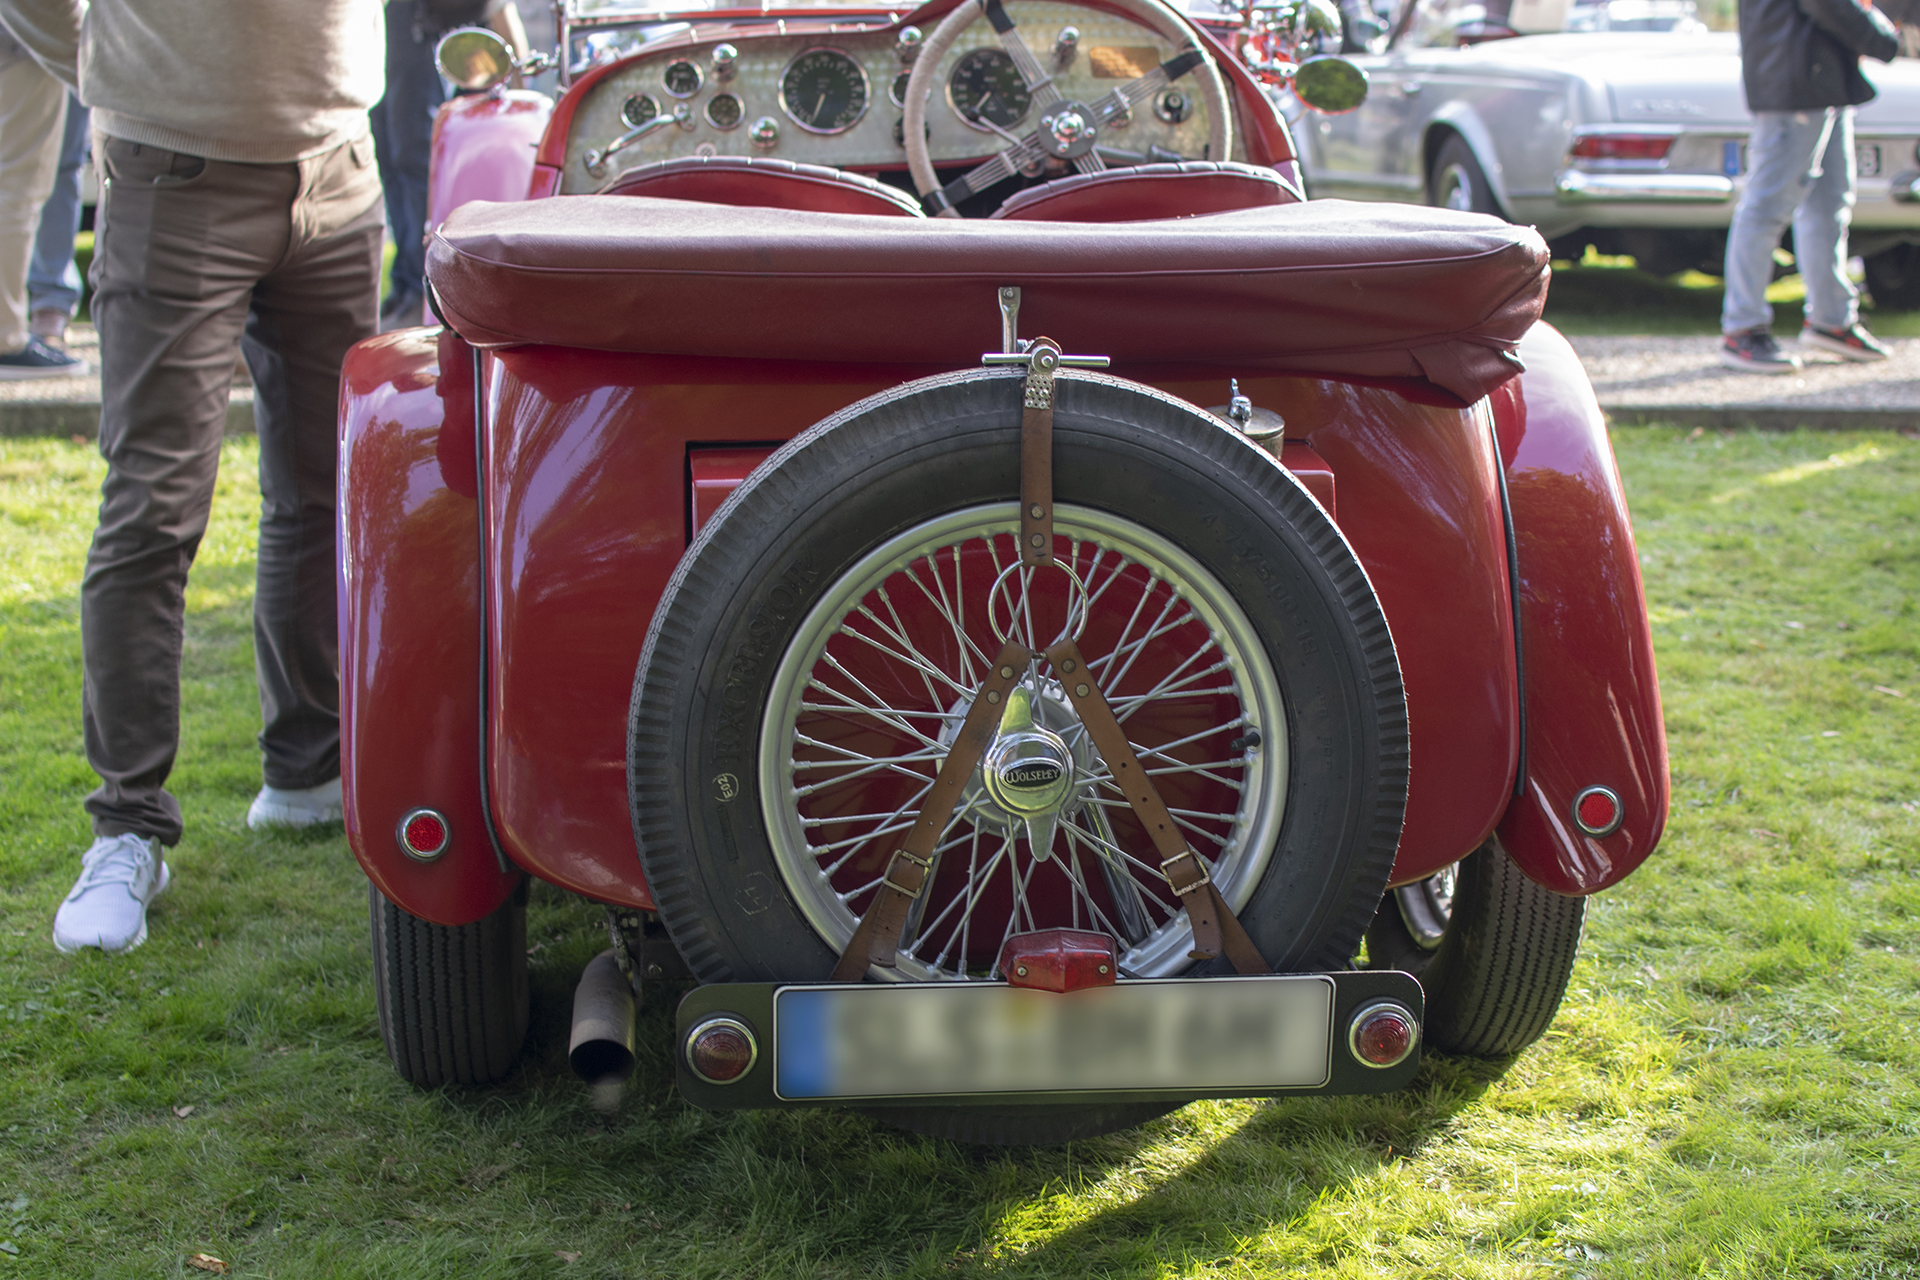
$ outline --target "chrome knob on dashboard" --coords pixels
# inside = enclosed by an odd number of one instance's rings
[[[770,116],[762,116],[754,121],[749,128],[749,138],[757,149],[768,150],[776,146],[779,140],[780,130],[778,122]]]
[[[1076,59],[1080,34],[1076,27],[1068,25],[1062,27],[1053,46],[1053,59],[1056,68],[1063,70],[1071,66]]]
[[[923,33],[917,26],[906,26],[901,29],[896,38],[895,51],[902,65],[912,65],[917,58],[924,41]]]
[[[715,79],[722,84],[731,81],[736,71],[738,56],[737,48],[730,43],[722,43],[714,47],[711,53],[711,63]]]

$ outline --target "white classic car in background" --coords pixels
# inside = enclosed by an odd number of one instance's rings
[[[1695,19],[1691,0],[1607,0],[1570,7],[1561,0],[1403,0],[1381,15],[1386,32],[1363,31],[1360,4],[1348,0],[1348,54],[1371,78],[1371,91],[1361,108],[1341,116],[1312,115],[1282,102],[1295,132],[1311,195],[1438,204],[1492,213],[1539,228],[1559,257],[1578,257],[1589,243],[1602,253],[1630,254],[1656,275],[1693,268],[1719,274],[1727,227],[1742,184],[1749,117],[1742,88],[1737,34],[1708,31]],[[1906,58],[1862,65],[1879,96],[1856,113],[1858,192],[1851,248],[1866,259],[1868,287],[1881,307],[1920,306],[1920,65]]]

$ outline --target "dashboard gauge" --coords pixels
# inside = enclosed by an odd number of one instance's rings
[[[621,109],[621,118],[628,128],[637,128],[659,115],[659,104],[652,96],[644,94],[635,94],[625,99]]]
[[[724,92],[715,95],[706,105],[704,114],[709,124],[716,128],[725,131],[739,126],[744,114],[743,102],[736,94]]]
[[[825,47],[806,50],[796,56],[783,72],[780,84],[781,104],[788,117],[806,131],[823,134],[841,133],[856,124],[867,110],[869,90],[866,72],[853,58],[839,50]]]
[[[948,79],[948,97],[954,113],[973,128],[989,131],[980,117],[1004,129],[1015,125],[1027,115],[1031,106],[1031,96],[1010,56],[1002,48],[976,49],[959,59]]]
[[[905,104],[906,89],[911,76],[911,72],[901,72],[895,76],[890,85],[888,94],[889,100],[894,106],[904,108]]]
[[[693,62],[682,59],[668,64],[663,73],[663,82],[668,93],[679,98],[688,98],[698,91],[702,83],[702,72]]]

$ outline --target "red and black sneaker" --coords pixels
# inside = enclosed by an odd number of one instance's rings
[[[1857,322],[1843,329],[1827,329],[1809,325],[1803,328],[1799,339],[1801,347],[1823,350],[1839,355],[1845,361],[1865,363],[1888,360],[1892,353],[1890,348],[1876,339]]]
[[[1741,371],[1769,374],[1787,374],[1799,372],[1800,364],[1798,357],[1782,350],[1770,331],[1765,328],[1725,334],[1719,356],[1721,364]]]

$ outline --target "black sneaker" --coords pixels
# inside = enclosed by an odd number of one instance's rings
[[[1813,348],[1837,354],[1845,361],[1867,363],[1888,360],[1892,354],[1891,349],[1876,339],[1857,322],[1845,329],[1827,329],[1809,325],[1803,328],[1799,341],[1802,348]]]
[[[83,359],[52,347],[37,337],[30,337],[25,347],[19,352],[0,356],[0,380],[19,380],[81,376],[88,372],[88,365]]]
[[[1782,350],[1768,329],[1756,329],[1738,333],[1725,334],[1719,356],[1721,364],[1743,371],[1768,374],[1791,374],[1799,371],[1800,363],[1797,357]]]

